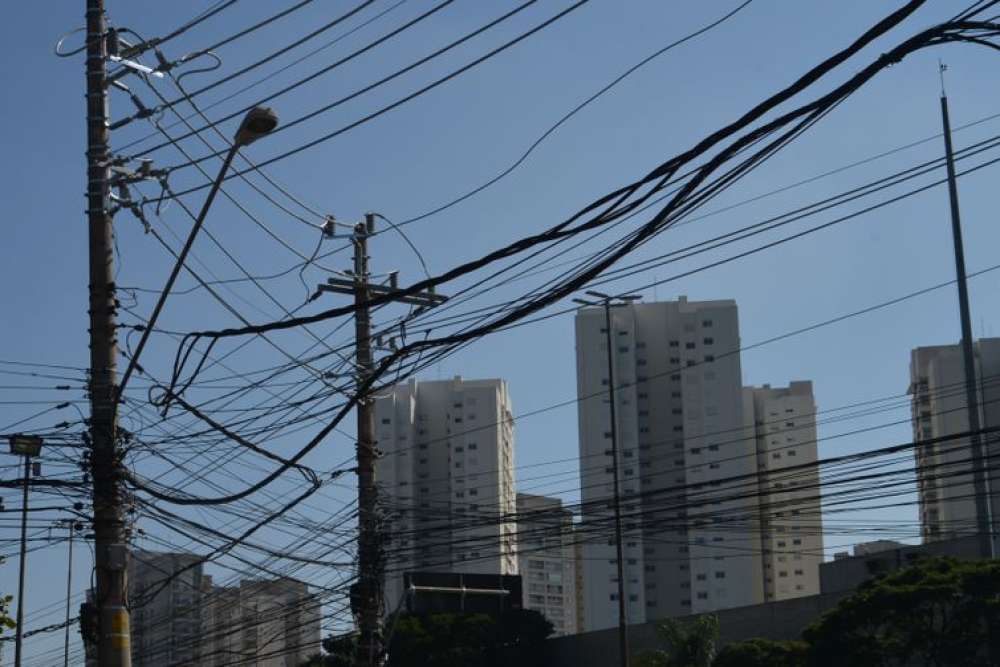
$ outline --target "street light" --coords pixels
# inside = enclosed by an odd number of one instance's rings
[[[16,434],[9,437],[10,449],[12,454],[31,457],[40,455],[43,442],[41,437],[20,434]]]
[[[603,304],[605,315],[607,346],[608,378],[608,395],[609,399],[613,488],[613,503],[615,523],[618,586],[619,630],[619,657],[621,667],[629,667],[629,651],[626,598],[624,571],[619,482],[618,429],[616,413],[613,343],[611,309],[613,301],[620,302],[614,305],[623,305],[641,299],[641,295],[624,295],[614,296],[589,290],[585,293],[600,300]],[[599,302],[592,302],[581,299],[572,299],[583,306],[598,306]]]
[[[234,138],[234,146],[239,147],[248,145],[274,130],[279,122],[276,113],[270,107],[254,107],[243,118]]]
[[[128,381],[136,366],[166,300],[169,295],[189,252],[231,164],[238,150],[271,133],[277,126],[279,122],[277,114],[270,107],[253,107],[243,118],[234,136],[233,142],[210,189],[205,201],[173,268],[127,367],[118,386],[118,398],[121,399]]]
[[[25,597],[26,552],[28,504],[29,496],[29,482],[31,471],[31,457],[39,456],[41,452],[43,441],[39,436],[16,434],[9,437],[10,450],[13,455],[24,456],[24,466],[23,491],[21,518],[20,560],[19,565],[18,603],[16,623],[15,648],[15,667],[21,667]]]

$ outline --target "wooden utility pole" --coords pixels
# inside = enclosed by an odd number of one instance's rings
[[[357,452],[359,528],[358,545],[359,580],[352,593],[352,607],[358,623],[359,640],[355,663],[359,667],[377,667],[382,664],[386,651],[382,629],[384,606],[384,572],[382,520],[378,505],[376,481],[376,467],[378,456],[374,422],[374,400],[369,392],[357,398]],[[365,222],[356,224],[351,237],[354,248],[353,280],[329,279],[319,290],[353,295],[355,304],[356,346],[356,374],[358,387],[365,386],[373,373],[374,362],[372,346],[369,301],[376,296],[390,296],[393,300],[428,307],[442,303],[446,298],[429,291],[403,296],[396,285],[394,273],[390,285],[371,285],[368,261],[368,238],[375,233],[375,215],[370,213],[365,215]]]
[[[88,184],[87,189],[87,210],[89,233],[89,306],[90,370],[88,387],[91,406],[90,435],[90,463],[93,482],[93,500],[95,544],[95,599],[98,621],[98,658],[100,667],[131,667],[130,618],[127,605],[126,554],[123,514],[123,481],[117,437],[116,336],[116,306],[113,264],[112,218],[109,209],[109,168],[106,57],[106,29],[103,0],[86,0],[86,83]]]

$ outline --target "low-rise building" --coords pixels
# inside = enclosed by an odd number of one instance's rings
[[[573,634],[577,632],[576,552],[574,542],[572,512],[563,509],[560,499],[520,493],[517,496],[518,535],[518,564],[524,583],[524,607],[542,613],[553,625],[556,635]]]

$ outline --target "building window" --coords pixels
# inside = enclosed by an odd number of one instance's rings
[[[387,418],[383,418],[381,421],[381,423],[386,425],[391,424],[391,419]]]
[[[676,348],[679,347],[679,341],[675,340],[671,340],[670,342],[669,340],[668,346],[672,348]]]
[[[695,349],[695,343],[693,342],[686,342],[685,347],[687,349]]]
[[[715,358],[714,355],[705,355],[704,357],[704,361],[707,362],[714,362]]]
[[[707,319],[702,321],[702,326],[706,328],[709,328],[713,326],[713,322],[711,319]]]
[[[725,571],[716,571],[715,574],[715,578],[718,579],[724,579],[726,575]]]
[[[711,345],[714,343],[714,339],[711,337],[705,337],[703,340],[703,344],[706,345]]]
[[[696,597],[700,600],[707,600],[708,596],[707,592],[698,592]]]

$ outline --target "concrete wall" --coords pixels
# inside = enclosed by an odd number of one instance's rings
[[[714,612],[720,623],[720,637],[719,646],[756,637],[779,640],[798,639],[804,629],[849,593],[840,592],[797,598],[783,601],[724,610]],[[552,667],[606,667],[617,662],[618,631],[616,627],[577,635],[550,639],[547,643],[547,666]],[[663,648],[663,642],[656,632],[658,621],[629,626],[629,638],[632,655],[636,655],[644,651]],[[684,619],[692,619],[696,616],[688,616]]]
[[[820,565],[821,594],[717,611],[720,627],[719,646],[756,637],[778,640],[799,639],[803,630],[865,581],[928,557],[948,556],[963,560],[979,559],[979,538],[973,535],[954,539],[875,552],[859,556],[841,558]],[[550,639],[547,644],[548,667],[604,667],[617,663],[618,632],[615,628]],[[632,655],[664,646],[656,631],[659,620],[629,626],[629,637]],[[681,617],[690,621],[697,615]]]

